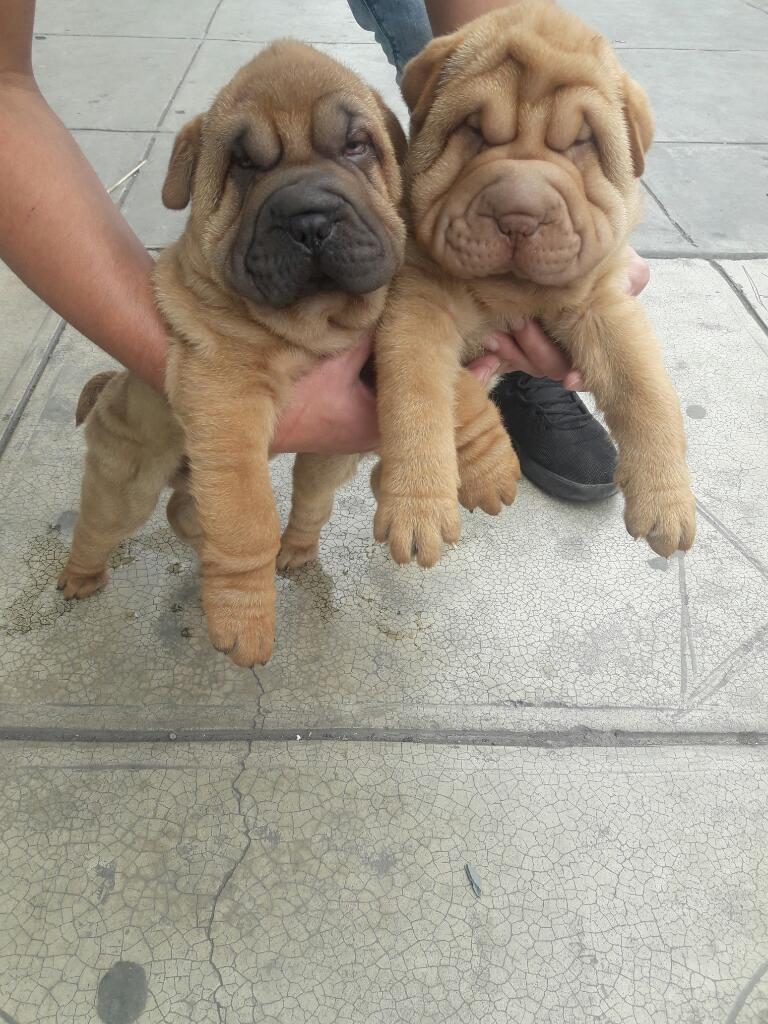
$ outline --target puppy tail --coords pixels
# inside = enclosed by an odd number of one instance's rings
[[[112,378],[116,376],[118,371],[105,371],[94,376],[85,385],[78,400],[75,416],[76,426],[80,426],[93,408],[100,394]]]

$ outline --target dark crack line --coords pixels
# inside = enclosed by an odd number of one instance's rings
[[[262,708],[262,699],[266,694],[264,686],[254,667],[251,671],[253,675],[257,688],[256,704],[257,718],[260,719],[262,728],[266,719],[266,716]],[[254,719],[254,730],[255,728],[256,719]]]
[[[687,146],[732,147],[763,147],[767,144],[765,139],[759,140],[737,140],[733,139],[727,140],[689,139],[682,140],[678,139],[654,138],[653,145],[663,145],[668,147]],[[710,52],[729,52],[715,50]],[[730,52],[745,52],[735,50]]]
[[[750,563],[763,578],[768,579],[768,567],[755,555],[749,549],[717,516],[704,506],[700,500],[696,498],[696,506],[701,515]]]
[[[34,371],[7,422],[0,438],[0,457],[8,446],[26,408],[58,344],[66,326],[66,320],[59,319]]]
[[[685,564],[685,557],[681,551],[678,555],[678,569],[681,613],[680,614],[680,646],[681,668],[680,702],[684,704],[687,696],[689,677],[688,666],[690,661],[690,672],[691,680],[695,686],[697,675],[697,661],[694,643],[689,607],[689,597],[687,587]]]
[[[751,993],[768,970],[768,960],[760,965],[738,994],[736,999],[727,1017],[725,1024],[735,1024]]]
[[[758,5],[754,3],[750,2],[750,0],[743,0],[744,3],[749,7],[757,11],[762,14],[768,14],[763,8]]]
[[[694,240],[671,214],[665,205],[650,187],[644,179],[642,185],[648,193],[658,205],[666,217],[688,243],[695,248],[699,248]]]
[[[472,746],[494,746],[540,748],[638,747],[673,746],[768,746],[768,731],[737,729],[695,729],[680,732],[669,729],[600,729],[583,726],[560,729],[506,729],[502,728],[450,729],[423,727],[332,727],[315,724],[296,725],[290,728],[259,728],[255,720],[252,726],[214,730],[178,730],[176,743],[195,742],[297,743],[297,733],[303,742],[315,743],[326,741],[358,743],[364,742]],[[80,743],[151,742],[167,742],[167,731],[79,730],[76,734],[59,729],[12,728],[0,729],[0,740],[49,742],[76,741]],[[697,709],[670,708],[670,712],[685,715]]]
[[[768,349],[764,341],[768,335],[768,329],[753,306],[743,289],[716,260],[710,260],[709,263],[724,280],[757,326],[762,340],[756,340],[756,344],[764,356],[768,356]]]
[[[216,975],[218,982],[213,994],[213,1000],[216,1008],[219,1024],[225,1024],[225,1019],[223,1015],[225,1009],[219,1001],[219,992],[225,987],[220,969],[215,960],[215,945],[212,930],[218,904],[229,883],[237,870],[243,862],[251,846],[251,837],[246,819],[242,809],[242,802],[243,794],[238,785],[246,770],[249,757],[252,752],[253,738],[247,741],[247,748],[244,754],[239,771],[232,783],[232,790],[236,801],[238,814],[242,823],[242,831],[245,841],[239,857],[225,875],[213,899],[210,916],[205,932],[209,945],[209,962]],[[252,728],[256,731],[256,721],[254,720]]]
[[[758,643],[768,636],[768,622],[741,643],[715,666],[708,674],[697,691],[691,694],[691,700],[696,701],[680,713],[681,718],[690,712],[698,709],[716,693],[729,683],[729,669],[743,656],[749,654]],[[717,677],[718,682],[707,691],[706,687]]]
[[[663,261],[691,260],[702,261],[728,260],[733,261],[751,261],[762,260],[768,257],[768,250],[733,250],[729,252],[718,250],[701,248],[696,250],[686,249],[675,249],[667,248],[663,249],[641,248],[638,253],[646,258]],[[157,252],[162,247],[156,247]]]
[[[760,294],[756,284],[747,267],[743,267],[743,271],[749,282],[753,292],[755,302],[753,305],[755,309],[758,304],[764,309],[768,310],[768,309]]]

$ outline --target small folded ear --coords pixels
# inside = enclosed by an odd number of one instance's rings
[[[649,101],[645,92],[639,84],[627,76],[624,85],[624,117],[626,122],[634,173],[637,178],[643,174],[645,167],[645,154],[650,147],[653,139],[654,127],[653,117]]]
[[[436,37],[415,57],[410,60],[404,70],[400,85],[402,94],[411,114],[411,135],[420,128],[434,100],[440,72],[446,59],[455,50],[459,37],[457,33],[448,35]]]
[[[199,115],[182,127],[175,140],[162,190],[162,202],[168,209],[183,210],[190,202],[193,176],[200,152],[203,115]]]
[[[407,138],[400,122],[394,113],[386,104],[378,93],[374,92],[376,100],[383,117],[386,131],[392,145],[398,166],[403,166],[407,153]]]

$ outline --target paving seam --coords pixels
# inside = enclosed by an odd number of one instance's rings
[[[59,32],[42,30],[34,34],[37,39],[51,38],[94,39],[147,39],[159,41],[184,41],[200,39],[210,39],[214,41],[256,43],[268,43],[273,41],[274,37],[266,39],[210,36],[206,34],[218,9],[219,4],[209,22],[203,36],[195,35],[168,35],[125,33],[93,33]],[[698,46],[682,47],[640,45],[629,43],[611,42],[612,48],[617,51],[643,51],[698,53],[765,53],[768,47],[702,47]],[[301,39],[312,45],[355,46],[366,45],[378,47],[378,43],[345,40],[341,41],[323,39],[319,40]]]
[[[722,252],[702,249],[690,250],[683,249],[677,250],[665,250],[639,249],[639,254],[648,259],[669,260],[695,260],[705,263],[719,260],[746,261],[762,260],[768,258],[768,250],[760,251],[744,251]]]
[[[706,732],[596,730],[578,727],[567,730],[488,730],[386,729],[305,727],[299,726],[289,729],[263,729],[245,728],[214,730],[180,729],[172,733],[167,729],[115,730],[104,729],[80,730],[28,727],[0,728],[0,741],[76,743],[219,742],[232,741],[265,742],[290,742],[411,743],[429,745],[496,746],[542,748],[620,748],[685,746],[768,747],[768,731]]]
[[[8,420],[0,437],[0,458],[10,442],[37,385],[45,370],[66,326],[66,321],[59,317],[44,351],[24,390]]]
[[[716,257],[707,261],[720,276],[724,279],[738,299],[741,304],[748,313],[759,328],[762,337],[768,337],[768,329],[751,303],[746,293],[736,281],[732,279],[725,269],[717,262],[718,258]],[[768,348],[759,342],[757,343],[764,355],[768,356]],[[729,257],[719,257],[719,259],[733,259]]]
[[[646,192],[653,198],[669,221],[674,226],[684,239],[692,246],[698,248],[697,244],[694,240],[675,218],[671,214],[666,206],[644,179],[641,183]]]

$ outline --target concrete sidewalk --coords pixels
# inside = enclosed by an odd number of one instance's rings
[[[236,669],[207,644],[194,558],[173,539],[161,512],[115,555],[111,585],[91,601],[69,605],[54,588],[76,514],[83,443],[72,416],[82,383],[110,361],[49,311],[0,265],[0,492],[2,499],[0,606],[0,811],[0,1021],[169,1024],[262,1022],[607,1024],[765,1024],[768,1019],[768,468],[768,120],[765,107],[768,7],[762,0],[651,0],[637,9],[615,0],[571,0],[566,4],[610,37],[654,102],[658,129],[645,180],[647,217],[634,243],[652,259],[653,277],[645,298],[684,410],[700,518],[696,549],[685,559],[661,560],[623,531],[620,498],[589,509],[556,503],[524,483],[517,504],[499,519],[464,515],[462,544],[431,572],[396,568],[371,539],[373,505],[364,472],[341,493],[316,565],[279,579],[276,656],[259,674]],[[405,117],[391,71],[376,44],[354,24],[344,0],[172,0],[108,6],[91,0],[38,0],[34,59],[44,91],[109,187],[146,157],[148,163],[113,195],[148,248],[162,247],[180,231],[184,216],[163,210],[158,194],[174,133],[263,42],[288,33],[315,43],[363,73]],[[273,474],[282,515],[287,509],[290,460],[280,459]]]

